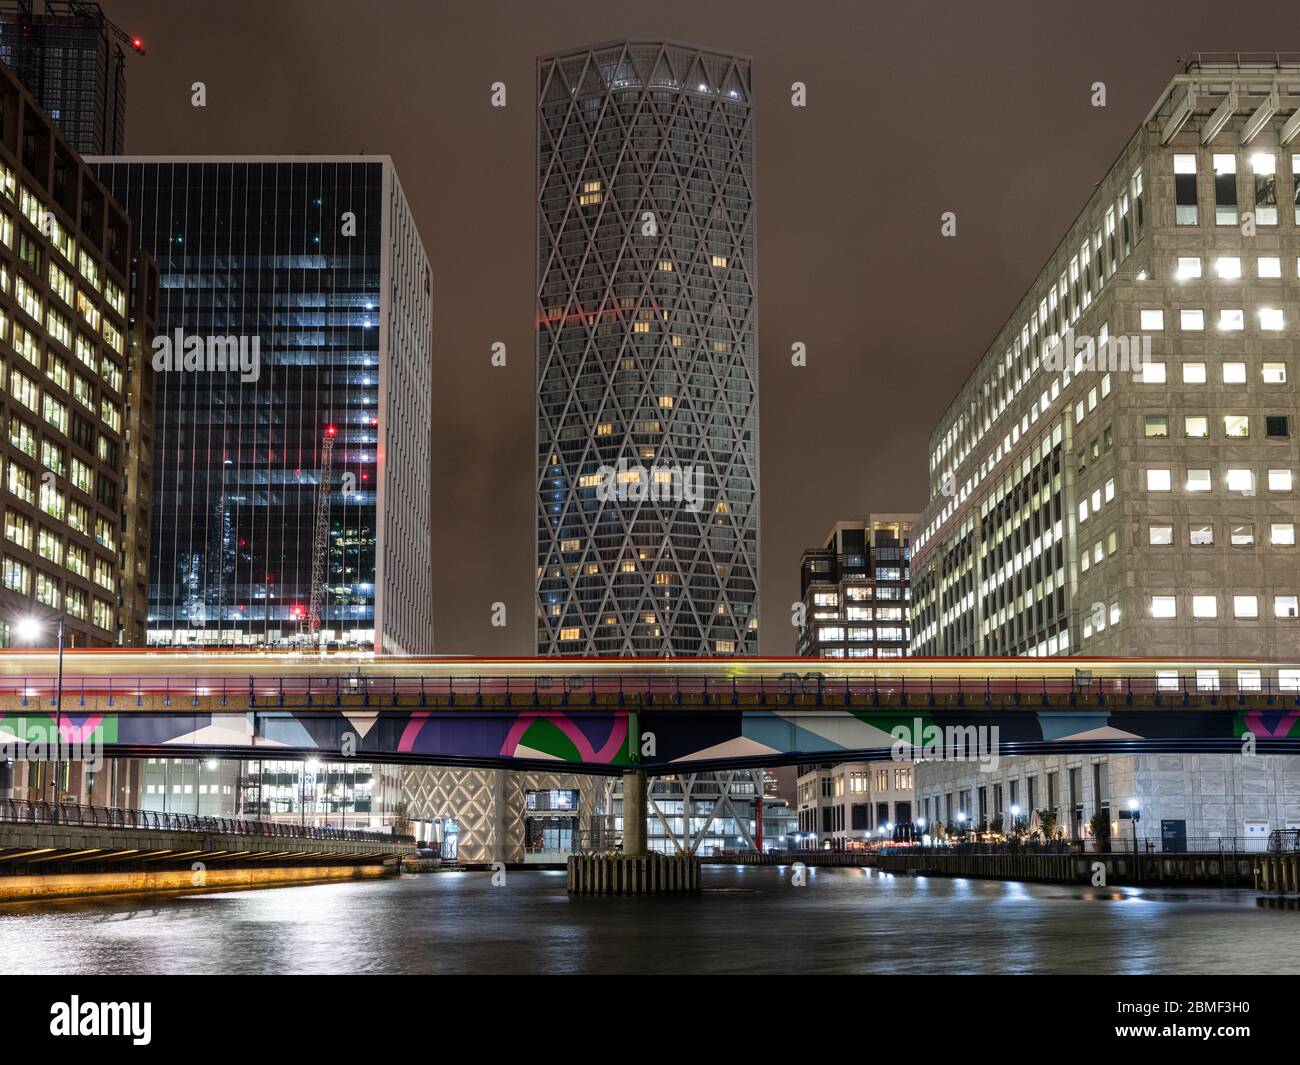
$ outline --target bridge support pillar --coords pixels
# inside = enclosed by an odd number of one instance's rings
[[[622,854],[627,855],[641,855],[647,853],[647,780],[645,771],[641,769],[634,769],[625,772],[623,776],[622,801],[623,821],[623,841]]]

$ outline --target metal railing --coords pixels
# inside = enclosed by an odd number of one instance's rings
[[[230,706],[259,708],[361,705],[380,707],[416,700],[420,705],[473,708],[489,700],[511,706],[513,700],[576,707],[628,701],[643,705],[766,703],[812,697],[818,704],[887,701],[920,704],[941,699],[964,706],[1007,704],[1028,708],[1065,701],[1102,705],[1142,703],[1158,706],[1213,705],[1300,707],[1300,683],[1279,681],[1276,665],[1251,666],[1249,679],[1236,677],[1236,668],[1143,675],[1094,677],[1085,670],[1074,676],[1034,676],[1032,660],[1026,660],[1024,674],[1009,678],[987,676],[933,677],[879,673],[859,677],[825,676],[816,670],[817,660],[809,660],[809,671],[778,676],[639,674],[388,677],[359,676],[211,677],[142,677],[86,676],[64,677],[61,708],[68,714],[87,707],[132,709],[147,699],[161,700],[164,707]],[[0,698],[43,708],[55,705],[56,676],[0,676]]]
[[[63,803],[56,803],[0,798],[0,823],[33,824],[188,832],[244,836],[403,844],[414,842],[414,837],[380,832],[297,825],[285,822],[209,816]]]
[[[929,844],[889,841],[881,849],[904,851],[937,849],[946,853],[963,854],[1133,854],[1134,840],[1130,835],[1115,835],[1104,841],[1093,837],[1082,839],[1062,839],[1043,841],[965,841],[950,836],[947,843],[941,838]],[[1159,837],[1139,836],[1136,842],[1138,854],[1213,854],[1300,853],[1300,832],[1293,830],[1271,832],[1269,837],[1221,836],[1189,837],[1166,841]]]

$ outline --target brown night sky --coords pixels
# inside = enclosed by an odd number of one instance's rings
[[[832,523],[877,511],[919,510],[925,501],[927,433],[1107,168],[1189,50],[1291,50],[1300,43],[1295,3],[1262,0],[1246,9],[1218,1],[886,4],[861,0],[655,0],[610,0],[342,3],[335,0],[103,0],[109,16],[145,41],[148,56],[128,55],[128,154],[391,154],[433,265],[435,642],[442,653],[532,654],[534,636],[534,108],[536,56],[550,51],[626,37],[683,39],[753,55],[756,104],[760,351],[762,652],[792,653],[789,604],[797,597],[799,552],[823,539]],[[489,348],[498,339],[508,344],[509,367],[492,369]],[[492,628],[489,608],[498,599],[510,608],[507,628]],[[957,212],[957,237],[940,237],[940,214]],[[795,339],[808,344],[808,367],[789,365]],[[490,85],[507,84],[508,107],[490,107]],[[206,82],[208,107],[191,107],[190,85]],[[808,85],[808,107],[791,107],[790,85]],[[1107,84],[1107,108],[1089,105],[1095,81]]]

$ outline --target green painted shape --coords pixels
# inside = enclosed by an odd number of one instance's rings
[[[537,718],[531,724],[519,741],[519,746],[526,746],[569,762],[581,762],[581,755],[573,742],[555,725],[543,718]]]
[[[54,734],[57,721],[55,713],[24,713],[20,714],[0,714],[0,737],[10,736],[17,740],[46,739]],[[83,735],[80,742],[110,744],[118,742],[119,726],[118,714],[109,714],[87,734]],[[87,715],[80,713],[73,715],[65,712],[63,719],[65,733],[70,723],[81,725]],[[37,730],[34,738],[31,729]]]
[[[865,723],[888,733],[898,726],[904,726],[910,734],[918,718],[923,729],[934,723],[932,714],[919,710],[911,713],[902,708],[890,708],[886,710],[878,708],[855,708],[846,708],[852,716]]]

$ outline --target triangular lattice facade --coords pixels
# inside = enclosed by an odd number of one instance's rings
[[[700,655],[757,653],[758,411],[752,120],[749,59],[678,44],[624,42],[542,59],[538,77],[538,653],[544,655]]]

